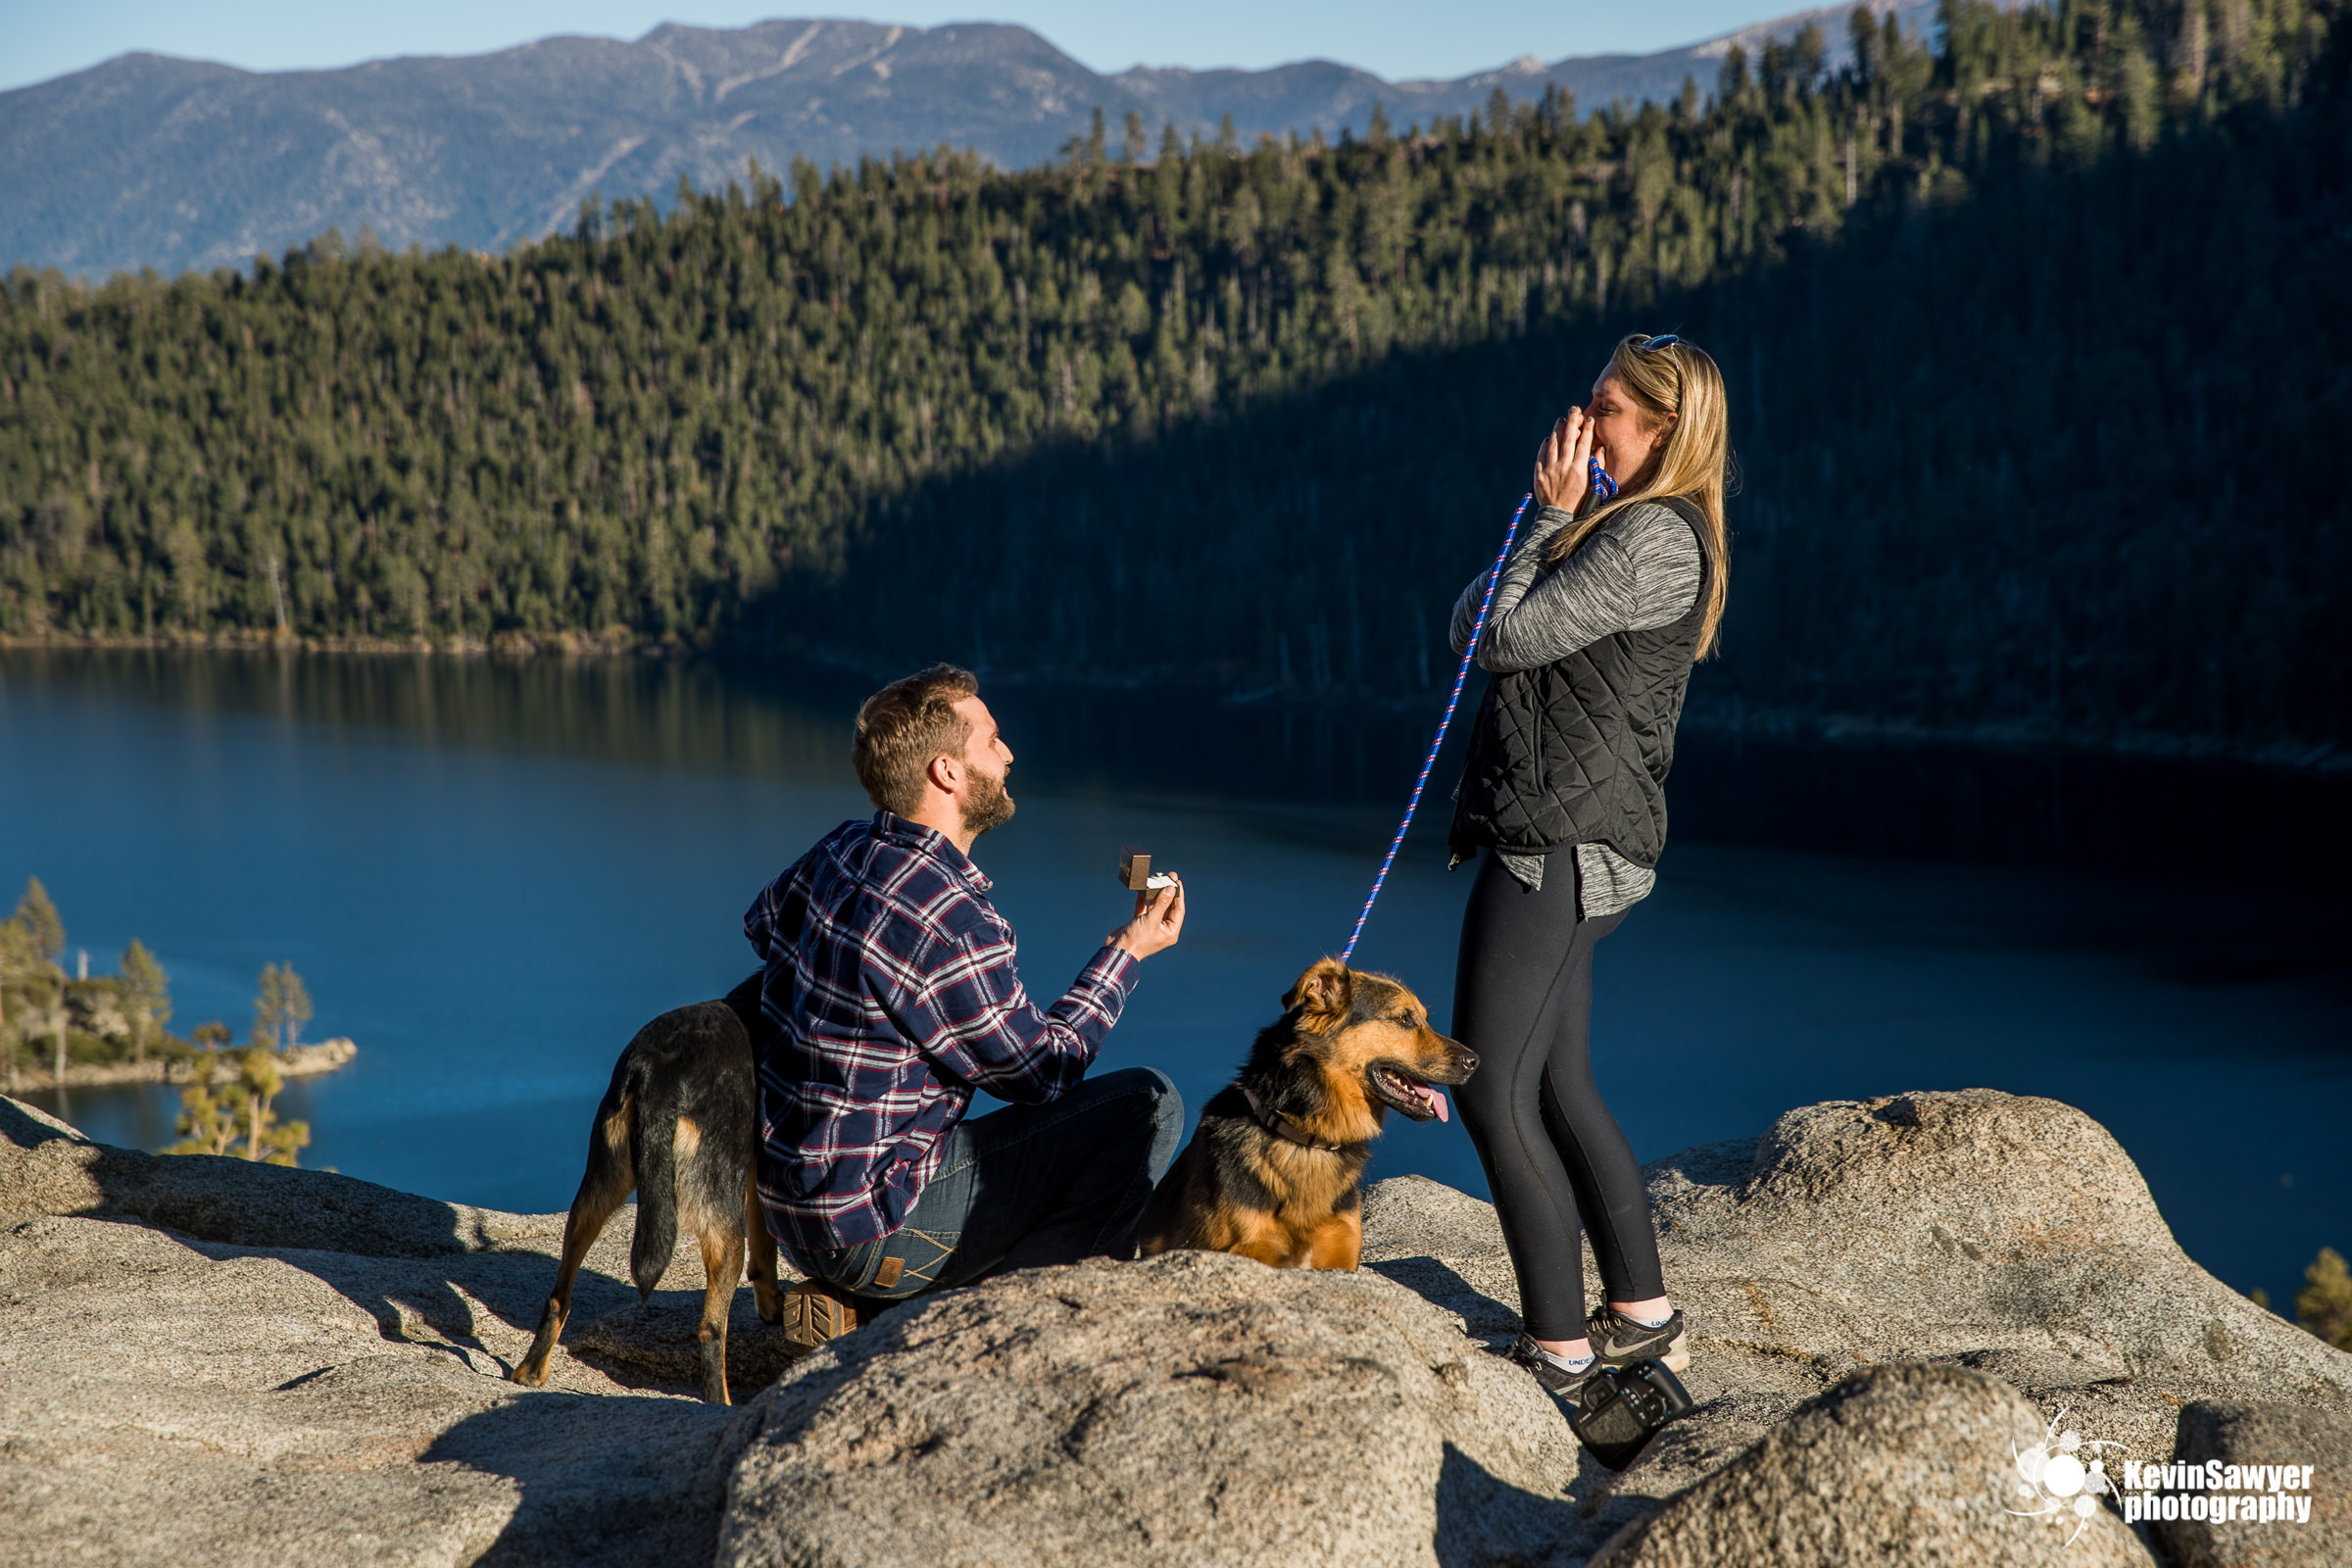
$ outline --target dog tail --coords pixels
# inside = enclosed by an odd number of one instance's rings
[[[662,1104],[647,1092],[655,1088],[642,1073],[631,1089],[637,1111],[630,1124],[631,1152],[637,1182],[637,1209],[630,1257],[631,1275],[643,1300],[650,1298],[670,1262],[677,1236],[678,1206],[675,1179],[675,1106]]]

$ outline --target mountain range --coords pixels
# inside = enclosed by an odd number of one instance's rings
[[[1820,24],[1838,64],[1845,47],[1847,7],[1787,16],[1682,49],[1520,62],[1454,79],[1395,81],[1324,60],[1255,71],[1145,68],[1099,74],[1024,26],[974,24],[919,28],[851,21],[775,20],[733,30],[663,24],[635,42],[565,35],[480,57],[403,57],[329,71],[252,73],[221,65],[134,52],[75,74],[0,94],[0,267],[54,268],[92,279],[148,267],[167,274],[244,264],[337,228],[356,238],[364,228],[386,245],[501,249],[569,223],[585,198],[666,194],[681,175],[708,189],[743,176],[750,159],[779,171],[797,157],[824,166],[951,144],[1009,169],[1049,160],[1103,111],[1115,148],[1128,114],[1140,114],[1155,148],[1161,127],[1214,137],[1227,118],[1245,145],[1262,134],[1363,132],[1377,104],[1397,128],[1477,110],[1498,89],[1522,102],[1557,85],[1586,110],[1674,97],[1689,78],[1709,91],[1725,55]],[[1867,0],[1912,26],[1928,25],[1933,0]]]

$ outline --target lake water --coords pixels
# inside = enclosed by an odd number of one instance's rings
[[[176,1033],[216,1016],[243,1034],[260,966],[291,960],[318,1001],[309,1038],[348,1034],[363,1048],[353,1067],[288,1088],[281,1108],[314,1127],[305,1162],[449,1199],[529,1212],[564,1208],[579,1176],[590,1111],[634,1028],[662,1008],[720,994],[752,967],[739,917],[757,889],[839,820],[868,811],[847,766],[847,720],[866,683],[835,672],[705,663],[0,652],[0,892],[40,875],[96,974],[136,935],[172,973]],[[2060,759],[1739,745],[1689,733],[1671,790],[1677,832],[1657,890],[1598,951],[1595,1072],[1642,1158],[1760,1131],[1785,1108],[1826,1099],[1976,1086],[2058,1097],[2097,1116],[2134,1156],[2186,1250],[2230,1284],[2287,1298],[2319,1246],[2352,1250],[2352,1008],[2337,836],[2344,787],[2258,773]],[[1410,782],[1430,715],[1361,715],[1290,705],[1003,686],[988,690],[1015,752],[1016,819],[979,845],[1034,991],[1054,995],[1121,914],[1112,863],[1129,841],[1186,874],[1193,909],[1182,947],[1151,962],[1103,1063],[1160,1065],[1196,1106],[1227,1078],[1299,968],[1343,942]],[[1401,975],[1446,1019],[1466,872],[1446,875],[1442,836],[1451,763],[1441,764],[1430,805],[1368,927],[1357,961]],[[31,1096],[105,1141],[155,1148],[171,1140],[175,1091],[152,1088]],[[1459,1123],[1393,1126],[1372,1174],[1419,1173],[1484,1193]],[[2197,840],[2219,789],[2310,848],[2250,868]]]

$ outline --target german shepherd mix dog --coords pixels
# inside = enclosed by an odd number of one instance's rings
[[[670,1260],[681,1220],[697,1238],[706,1272],[706,1295],[699,1330],[703,1398],[727,1404],[726,1336],[733,1294],[748,1265],[760,1313],[769,1324],[780,1321],[785,1307],[776,1283],[776,1249],[760,1209],[755,1183],[757,1073],[753,1043],[759,1016],[760,976],[754,974],[723,1001],[696,1004],[662,1014],[643,1027],[620,1054],[590,1130],[585,1173],[567,1216],[559,1273],[530,1350],[510,1376],[517,1385],[541,1386],[568,1315],[576,1272],[609,1220],[634,1188],[639,1199],[630,1256],[630,1272],[643,1299],[650,1298]]]
[[[1464,1083],[1479,1064],[1473,1052],[1433,1030],[1421,1001],[1398,981],[1325,958],[1306,970],[1284,999],[1285,1015],[1261,1032],[1236,1080],[1205,1103],[1194,1138],[1157,1185],[1141,1223],[1141,1252],[1148,1257],[1174,1249],[1234,1251],[1276,1267],[1355,1268],[1362,1239],[1360,1178],[1391,1108],[1417,1120],[1447,1119],[1446,1099],[1433,1086]]]

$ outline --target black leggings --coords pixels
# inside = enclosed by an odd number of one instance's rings
[[[1587,1334],[1579,1219],[1587,1223],[1609,1300],[1645,1300],[1665,1295],[1650,1209],[1631,1146],[1597,1092],[1591,1071],[1589,1041],[1593,948],[1624,916],[1580,920],[1575,854],[1564,850],[1548,857],[1543,889],[1529,893],[1491,853],[1484,858],[1467,906],[1458,956],[1452,1034],[1480,1055],[1481,1066],[1454,1095],[1485,1170],[1517,1276],[1526,1330],[1541,1341],[1576,1340]]]

